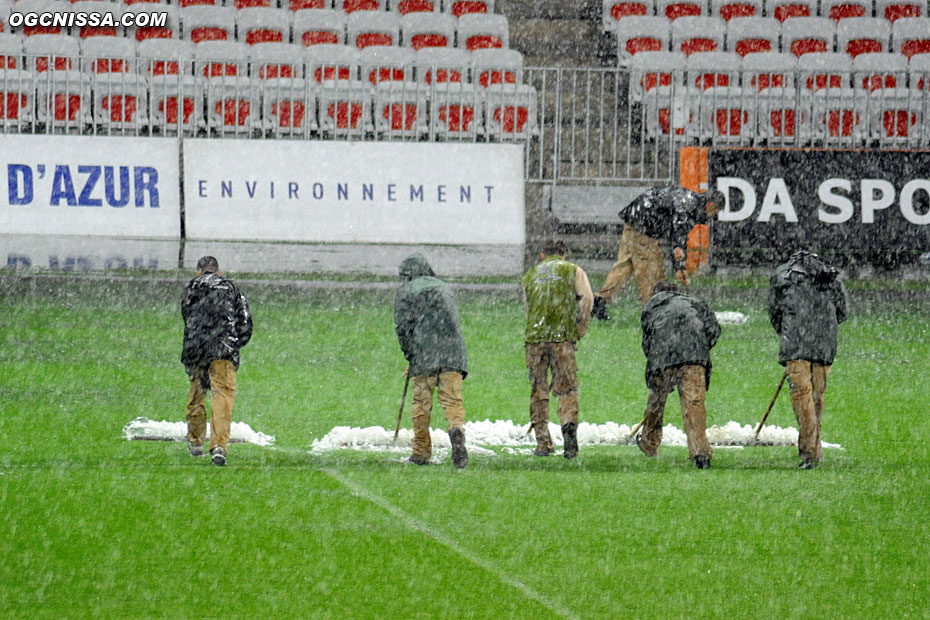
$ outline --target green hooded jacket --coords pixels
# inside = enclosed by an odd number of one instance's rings
[[[721,333],[721,328],[714,314],[703,300],[678,292],[666,291],[655,294],[647,303],[641,315],[642,337],[642,347],[647,359],[646,374],[647,383],[652,374],[671,367],[686,364],[703,366],[705,370],[705,383],[709,388],[711,367],[710,350],[716,343]]]
[[[578,328],[576,320],[578,305],[575,287],[576,265],[556,255],[546,257],[538,264],[527,272],[522,280],[527,303],[527,320],[525,330],[525,343],[578,341]]]
[[[401,349],[410,366],[410,376],[423,376],[438,372],[457,371],[465,377],[468,371],[466,349],[460,326],[456,303],[452,290],[447,284],[436,277],[425,257],[417,253],[406,258],[400,265],[399,274],[403,283],[396,294],[394,318],[396,331]]]
[[[783,365],[792,360],[806,360],[820,364],[832,365],[837,349],[838,325],[847,319],[847,301],[845,288],[837,279],[838,271],[811,252],[799,251],[791,255],[788,261],[778,267],[771,278],[768,305],[770,321],[780,338],[779,363]]]

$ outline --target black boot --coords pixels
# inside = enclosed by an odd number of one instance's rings
[[[574,459],[578,453],[577,430],[577,424],[572,421],[562,425],[562,430],[564,442],[564,450],[563,454],[566,459]]]
[[[607,321],[611,320],[611,316],[607,313],[606,306],[607,300],[604,298],[599,296],[595,296],[592,312],[592,317],[598,320],[602,320]]]
[[[463,469],[467,464],[468,460],[468,456],[465,444],[465,439],[463,430],[459,427],[454,427],[449,432],[453,465],[458,469]]]

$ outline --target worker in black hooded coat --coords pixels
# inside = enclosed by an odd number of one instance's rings
[[[685,431],[688,439],[689,456],[698,468],[709,468],[713,451],[706,437],[706,416],[705,399],[710,380],[711,368],[710,349],[717,343],[721,330],[715,315],[703,300],[679,292],[673,282],[662,281],[653,288],[655,293],[647,303],[641,315],[642,347],[647,360],[646,371],[646,383],[650,390],[641,433],[637,439],[638,446],[648,456],[655,456],[661,443],[664,408],[668,394],[678,388]]]
[[[837,351],[838,325],[847,319],[847,298],[845,288],[838,279],[838,270],[812,252],[801,250],[792,254],[787,262],[779,266],[771,277],[768,307],[771,324],[779,336],[779,363],[785,366],[788,377],[792,404],[799,426],[799,438],[798,443],[801,469],[811,469],[822,460],[821,427],[828,376]]]

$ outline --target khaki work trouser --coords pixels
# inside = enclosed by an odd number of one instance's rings
[[[226,450],[229,438],[236,387],[236,369],[230,360],[215,360],[207,367],[195,368],[190,376],[190,388],[186,412],[189,443],[198,446],[203,445],[206,431],[206,410],[204,402],[207,390],[204,386],[203,377],[204,373],[208,373],[212,404],[210,450],[218,446]]]
[[[701,455],[710,458],[713,452],[706,436],[706,416],[705,399],[706,395],[705,376],[705,367],[698,365],[684,365],[665,369],[649,377],[650,392],[645,412],[640,446],[647,455],[655,456],[661,443],[664,409],[668,395],[677,387],[679,394],[684,425],[688,443],[689,459]]]
[[[616,294],[623,291],[634,276],[642,305],[644,306],[652,296],[654,286],[666,277],[663,255],[658,241],[636,231],[625,224],[621,237],[617,260],[608,273],[605,282],[597,295],[609,301]]]
[[[827,379],[831,366],[818,364],[805,360],[792,360],[787,362],[791,402],[799,427],[798,449],[800,458],[818,462],[822,461],[821,424],[825,403],[824,396],[827,389]]]
[[[530,414],[531,422],[536,434],[538,448],[552,451],[555,447],[548,429],[549,413],[549,396],[550,388],[558,399],[558,415],[561,425],[571,422],[578,423],[579,419],[578,386],[577,367],[575,354],[577,347],[575,343],[570,341],[561,342],[526,343],[525,348],[526,365],[529,370],[529,378],[531,385]],[[551,385],[548,377],[551,369]]]
[[[431,455],[430,423],[434,391],[438,391],[438,399],[447,422],[447,431],[463,426],[465,419],[462,393],[463,375],[455,370],[426,376],[413,376],[411,380],[413,388],[412,396],[413,458],[428,460]]]

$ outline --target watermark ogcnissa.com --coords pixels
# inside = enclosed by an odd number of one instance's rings
[[[9,17],[9,27],[16,28],[21,26],[32,27],[40,26],[45,28],[52,27],[62,28],[69,27],[123,27],[127,28],[136,27],[166,27],[168,16],[168,11],[156,11],[135,13],[127,12],[118,16],[108,12],[58,11],[50,12],[12,12]]]

